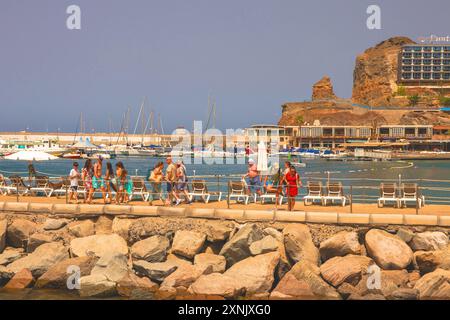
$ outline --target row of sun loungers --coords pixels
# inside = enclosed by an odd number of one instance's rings
[[[16,194],[20,196],[29,195],[37,195],[41,194],[47,197],[54,195],[58,197],[66,194],[70,189],[70,181],[68,177],[62,177],[60,184],[54,184],[50,182],[49,177],[43,176],[36,176],[34,186],[28,186],[20,176],[13,176],[9,177],[9,183],[0,175],[0,194],[4,195],[9,194]],[[399,208],[405,206],[409,203],[417,204],[419,208],[425,206],[425,200],[424,196],[419,194],[417,184],[411,183],[400,184],[400,188],[396,183],[382,183],[380,186],[380,196],[377,201],[379,207],[383,207],[385,204],[392,203]],[[334,204],[338,203],[343,206],[349,204],[351,200],[344,192],[343,186],[341,182],[328,182],[325,189],[321,181],[308,181],[307,186],[307,193],[303,198],[305,206],[318,203],[325,206],[330,203]],[[244,182],[240,181],[230,181],[229,186],[228,199],[231,201],[241,202],[247,205],[251,198],[256,203],[258,196],[262,204],[269,200],[274,202],[278,199],[280,205],[286,197],[281,193],[269,192],[264,188],[263,192],[259,195],[250,193],[248,188]],[[191,184],[191,191],[188,192],[190,202],[201,198],[202,202],[208,203],[212,197],[217,197],[218,202],[222,200],[223,194],[221,191],[209,191],[205,180],[193,180]],[[149,201],[151,193],[146,187],[145,180],[141,177],[131,177],[133,185],[132,193],[129,199],[139,198],[143,201]],[[86,197],[87,192],[82,181],[79,182],[77,193]]]

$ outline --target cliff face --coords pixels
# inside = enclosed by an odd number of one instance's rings
[[[398,55],[403,45],[416,43],[407,37],[395,37],[384,41],[374,47],[368,49],[362,54],[357,57],[354,72],[354,77],[352,99],[355,103],[373,106],[389,106],[394,104],[394,95],[397,91],[397,87]]]

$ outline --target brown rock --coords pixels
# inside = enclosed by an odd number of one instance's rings
[[[415,251],[426,251],[439,250],[447,248],[449,241],[448,237],[445,233],[441,232],[424,232],[415,234],[410,243],[411,248]]]
[[[176,232],[173,240],[171,252],[190,259],[194,258],[195,255],[200,252],[204,244],[206,239],[206,235],[193,231],[189,231],[181,230]]]
[[[272,292],[270,296],[271,299],[330,299],[336,300],[341,298],[338,292],[321,278],[319,268],[314,264],[306,260],[304,260],[294,265],[290,271],[283,277]]]
[[[85,257],[80,257],[67,259],[57,263],[48,269],[42,276],[37,279],[35,286],[37,288],[48,288],[61,289],[66,288],[69,276],[73,275],[74,271],[79,271],[81,277],[86,276],[90,274],[98,258],[83,256]]]
[[[448,270],[450,270],[450,247],[448,247],[443,250],[429,251],[416,251],[414,254],[414,259],[419,269],[422,273],[426,273],[431,272],[438,268]]]
[[[51,243],[45,243],[40,246],[32,253],[9,264],[8,268],[15,273],[16,273],[26,268],[26,269],[30,270],[34,277],[38,278],[42,275],[51,267],[55,264],[68,258],[69,256],[67,248],[63,244],[56,242]]]
[[[85,237],[91,236],[95,234],[95,225],[92,221],[88,220],[83,220],[85,221],[77,221],[69,224],[68,227],[69,233],[76,237],[80,238]]]
[[[344,256],[349,254],[356,255],[361,254],[361,246],[358,240],[358,234],[355,232],[351,232],[343,231],[320,243],[320,246],[319,250],[322,261],[325,261],[331,258],[338,256]]]
[[[261,229],[255,224],[246,224],[236,232],[226,244],[225,244],[220,252],[221,255],[225,256],[227,263],[227,267],[230,267],[234,264],[246,258],[251,256],[250,245],[254,242],[263,239],[263,233]]]
[[[43,228],[45,230],[57,230],[63,228],[69,221],[70,220],[64,219],[56,219],[48,218],[45,222]]]
[[[355,285],[359,282],[363,274],[367,273],[367,268],[374,262],[369,257],[352,255],[348,255],[344,257],[335,257],[330,259],[320,266],[320,271],[323,278],[329,283],[335,287],[340,285],[345,282]]]
[[[265,236],[263,239],[253,242],[250,246],[250,251],[252,255],[256,255],[263,254],[270,252],[277,251],[279,247],[278,241],[274,238],[272,236],[268,235],[269,236]]]
[[[212,268],[212,272],[215,273],[223,273],[225,270],[226,266],[226,262],[225,257],[219,255],[204,253],[200,253],[202,254],[197,254],[194,259],[194,264],[198,266],[203,269],[210,267]]]
[[[14,276],[14,272],[12,271],[8,268],[6,266],[0,265],[0,287],[4,285],[6,283]]]
[[[21,247],[25,248],[28,240],[31,235],[37,231],[37,225],[29,220],[21,219],[16,219],[7,229],[7,242],[10,246],[18,248]]]
[[[27,245],[27,249],[25,250],[29,253],[33,252],[36,248],[45,243],[48,243],[53,242],[53,236],[50,234],[36,232],[30,236]]]
[[[144,240],[139,241],[133,244],[131,248],[131,252],[133,259],[144,260],[151,262],[161,262],[166,259],[167,253],[170,247],[170,241],[165,237],[157,235],[151,237]]]
[[[450,271],[441,269],[438,269],[434,271],[425,275],[420,279],[417,282],[414,288],[419,291],[419,297],[421,300],[440,299],[446,300],[450,298]]]
[[[1,220],[0,221],[0,254],[3,252],[6,246],[7,225],[7,220],[5,219]]]
[[[333,90],[333,86],[331,80],[328,76],[324,76],[323,78],[313,85],[312,101],[313,100],[329,100],[336,99],[336,97]]]
[[[185,266],[181,266],[177,268],[174,272],[167,276],[161,284],[160,289],[163,290],[166,288],[171,287],[175,288],[179,287],[188,288],[193,283],[202,275],[212,273],[212,266],[208,266],[207,269],[194,265]]]
[[[117,234],[123,238],[128,242],[129,240],[129,231],[131,226],[134,221],[133,219],[127,219],[123,218],[115,217],[112,223],[111,229],[112,233],[116,233]]]
[[[224,274],[237,280],[245,289],[247,294],[250,295],[267,292],[271,289],[274,281],[274,272],[280,260],[280,256],[278,252],[273,252],[245,259],[235,264],[229,269]]]
[[[189,288],[189,293],[193,295],[218,296],[231,299],[236,298],[245,294],[245,290],[242,284],[237,280],[231,277],[218,273],[210,273],[212,274],[204,275],[200,276]]]
[[[27,269],[23,269],[14,275],[14,277],[6,284],[4,288],[7,289],[24,289],[30,287],[34,281],[33,276],[29,270]]]
[[[0,253],[0,265],[7,265],[22,257],[24,254],[24,250],[21,248],[15,248],[9,247],[5,249],[1,255]]]
[[[288,256],[294,263],[296,263],[302,260],[307,260],[316,265],[318,265],[319,261],[319,252],[313,243],[309,227],[305,225],[301,224],[290,224],[283,229],[284,241],[285,249]]]
[[[98,217],[95,223],[95,234],[111,234],[112,232],[113,218],[109,216],[103,215],[102,215]]]
[[[117,253],[125,255],[129,254],[128,253],[128,247],[126,241],[117,234],[111,234],[109,235],[93,235],[85,237],[73,239],[70,243],[70,251],[73,256],[81,256],[94,255],[100,257],[106,254],[111,253]]]
[[[420,292],[416,289],[408,288],[400,288],[402,289],[395,290],[388,298],[391,300],[418,300]]]
[[[133,261],[133,267],[136,272],[141,275],[149,277],[152,281],[161,282],[178,268],[177,266],[170,262],[149,263],[149,262],[142,260]]]
[[[140,299],[138,300],[147,299],[154,299],[155,293],[158,289],[158,285],[145,277],[141,278],[137,276],[133,273],[129,271],[117,284],[117,291],[120,296],[126,297],[130,299]]]
[[[116,287],[116,283],[107,279],[104,275],[98,274],[91,275],[85,276],[80,278],[80,288],[79,293],[81,297],[108,297],[115,296],[117,293]]]
[[[373,258],[376,263],[383,269],[404,269],[413,261],[413,253],[410,247],[402,240],[400,238],[385,231],[377,229],[372,229],[365,235],[365,242],[368,255]]]

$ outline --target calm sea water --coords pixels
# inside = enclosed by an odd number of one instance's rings
[[[417,182],[422,192],[428,199],[427,203],[433,203],[450,204],[450,161],[443,161],[383,162],[351,161],[346,162],[336,161],[329,161],[322,159],[303,159],[307,167],[298,169],[304,184],[309,180],[323,180],[324,184],[328,179],[342,182],[347,193],[349,193],[351,185],[355,202],[373,202],[379,192],[378,187],[381,182]],[[186,164],[189,176],[203,177],[208,181],[210,190],[227,190],[227,181],[231,179],[236,180],[246,172],[246,164]],[[124,157],[111,160],[113,165],[118,161],[122,161],[131,175],[147,175],[149,170],[159,161],[163,161],[163,158],[142,158]],[[36,170],[50,176],[57,176],[68,175],[73,160],[60,160],[34,163]],[[26,176],[28,162],[0,160],[0,173],[6,176],[16,173]],[[79,161],[81,166],[83,161]],[[304,189],[300,194],[304,194]]]

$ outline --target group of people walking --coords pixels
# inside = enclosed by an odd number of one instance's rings
[[[69,201],[75,200],[78,204],[78,194],[80,186],[83,190],[85,195],[84,202],[90,204],[96,191],[100,191],[105,204],[115,202],[116,204],[125,203],[129,201],[132,190],[132,183],[127,171],[122,162],[117,162],[114,171],[112,165],[109,161],[106,165],[105,173],[103,176],[103,159],[101,155],[93,165],[91,158],[86,160],[83,168],[79,171],[79,164],[75,161],[69,174],[70,184]],[[113,199],[112,191],[114,191],[116,195]]]
[[[101,192],[104,203],[113,203],[120,204],[129,202],[131,198],[133,190],[133,183],[129,175],[122,162],[116,162],[114,171],[111,162],[107,162],[105,172],[103,175],[103,159],[100,155],[94,164],[91,159],[87,159],[82,169],[79,171],[79,164],[75,161],[69,175],[70,184],[69,201],[78,201],[78,194],[81,187],[83,190],[84,198],[84,202],[89,204],[92,203],[94,192]],[[190,203],[189,197],[187,191],[187,184],[188,180],[186,172],[186,168],[182,161],[174,163],[171,157],[166,158],[167,167],[164,173],[164,162],[158,162],[150,172],[147,178],[152,186],[152,200],[163,200],[166,205],[179,205],[182,201],[180,196],[184,194],[185,202]],[[166,183],[167,199],[163,198],[162,185]]]
[[[69,201],[75,200],[78,204],[78,193],[83,187],[84,202],[90,204],[95,192],[101,192],[104,203],[128,203],[131,199],[133,188],[133,182],[122,162],[116,162],[114,171],[111,162],[106,162],[106,168],[103,175],[103,159],[101,155],[94,163],[88,158],[80,172],[78,163],[74,162],[69,175],[70,183]],[[261,172],[258,171],[256,162],[252,158],[248,162],[248,171],[242,178],[246,181],[250,192],[261,195],[263,189],[268,193],[275,193],[277,202],[280,194],[288,198],[288,210],[293,211],[295,204],[295,199],[298,194],[298,190],[302,185],[300,177],[295,168],[289,161],[285,162],[284,170],[280,169],[278,163],[274,163],[269,170],[269,175],[265,176],[263,182]],[[186,167],[182,161],[175,162],[170,156],[166,158],[166,167],[164,171],[164,163],[160,160],[149,172],[147,178],[153,188],[150,193],[151,201],[160,200],[166,205],[180,205],[183,197],[186,204],[191,204],[187,186],[188,180]],[[164,197],[163,185],[165,185],[166,195]]]

